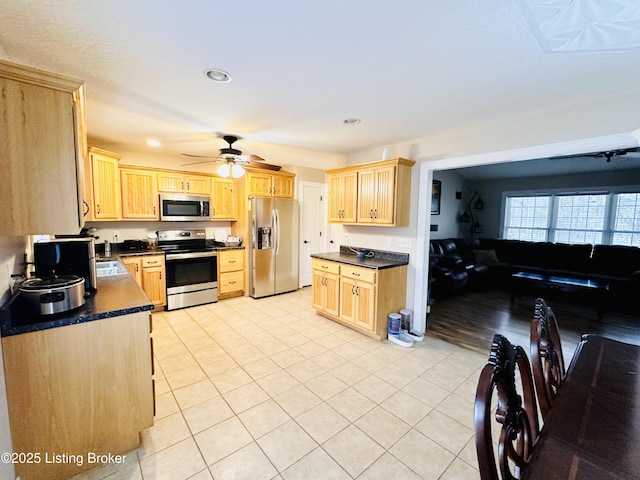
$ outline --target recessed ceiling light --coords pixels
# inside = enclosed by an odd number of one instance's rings
[[[348,118],[343,121],[344,124],[349,125],[357,125],[361,123],[361,120],[356,118]]]
[[[161,144],[158,140],[152,139],[150,139],[146,142],[148,146],[155,147],[160,147],[161,145]]]
[[[207,69],[204,73],[206,77],[207,77],[213,81],[219,83],[229,83],[232,79],[231,75],[227,72],[223,70],[215,68]]]

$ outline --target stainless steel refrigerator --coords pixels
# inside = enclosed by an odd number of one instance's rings
[[[299,206],[297,200],[275,198],[249,197],[249,214],[251,230],[251,237],[248,243],[249,253],[249,267],[250,273],[249,292],[251,297],[258,298],[296,290],[298,286],[299,270]]]

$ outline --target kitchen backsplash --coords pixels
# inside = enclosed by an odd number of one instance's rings
[[[155,233],[159,230],[184,229],[205,229],[207,239],[224,238],[231,234],[231,227],[230,222],[215,222],[214,227],[211,222],[148,222],[86,222],[85,227],[89,228],[93,227],[97,230],[95,235],[99,237],[95,242],[99,243],[107,240],[112,243],[121,243],[125,240],[146,240],[148,234]]]

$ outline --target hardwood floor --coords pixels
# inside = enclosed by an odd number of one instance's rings
[[[529,352],[529,325],[533,315],[535,298],[531,296],[517,296],[512,304],[508,292],[496,290],[485,290],[481,291],[468,291],[446,299],[434,300],[431,309],[431,316],[427,325],[427,335],[443,339],[451,343],[488,355],[492,339],[495,333],[500,333],[507,337],[512,343],[519,344]],[[606,310],[602,323],[598,321],[594,307],[558,298],[545,298],[557,317],[562,341],[565,360],[568,364],[583,333],[598,334],[628,343],[640,345],[640,316],[637,312]]]

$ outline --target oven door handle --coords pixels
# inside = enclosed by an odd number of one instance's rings
[[[210,252],[193,252],[170,254],[166,254],[166,260],[175,260],[195,258],[213,257],[217,256],[217,252],[215,250]]]

